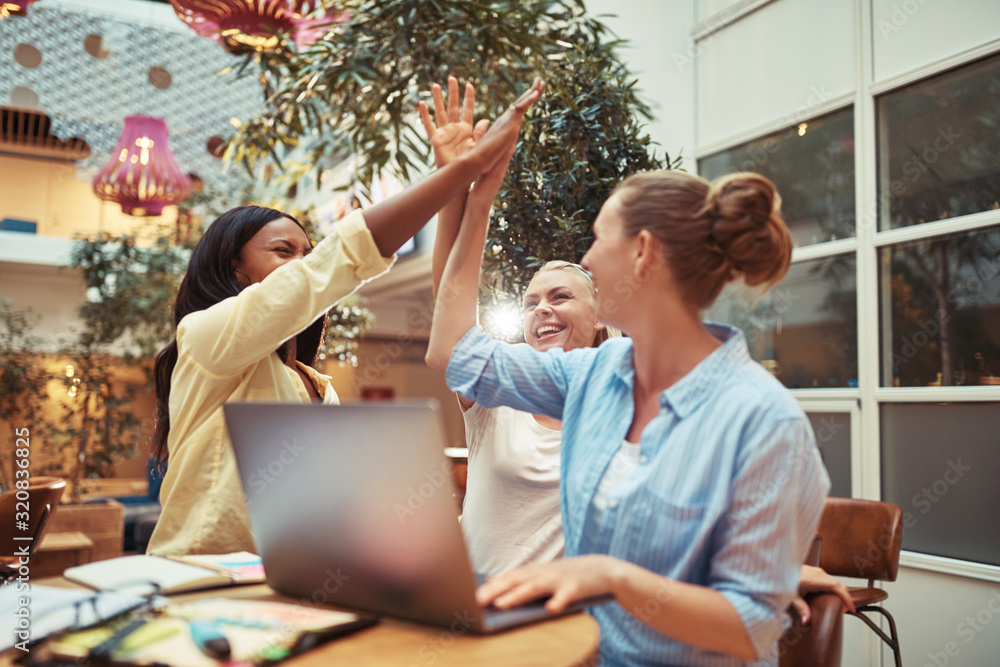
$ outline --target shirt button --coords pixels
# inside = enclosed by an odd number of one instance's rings
[[[640,464],[646,464],[649,458],[645,455],[640,455],[639,460]]]
[[[615,509],[618,505],[618,501],[613,499],[609,502],[609,506],[611,509]]]

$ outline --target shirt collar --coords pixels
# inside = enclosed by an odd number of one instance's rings
[[[729,325],[705,322],[706,327],[713,336],[721,341],[722,345],[715,350],[679,381],[660,394],[660,407],[669,407],[682,419],[692,413],[714,390],[718,385],[720,380],[732,373],[733,369],[751,361],[743,331]]]
[[[324,403],[327,399],[327,395],[333,391],[332,383],[330,376],[324,374],[319,372],[310,366],[296,359],[296,366],[308,375],[319,395],[324,398]]]

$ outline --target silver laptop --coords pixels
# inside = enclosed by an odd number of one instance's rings
[[[540,601],[509,610],[478,607],[473,593],[481,579],[471,569],[459,522],[450,464],[443,453],[446,442],[443,420],[437,400],[329,405],[311,404],[229,403],[223,407],[242,482],[254,534],[270,587],[281,593],[355,610],[364,614],[398,617],[461,632],[488,633],[551,617]],[[605,598],[577,604],[569,612],[611,599]]]

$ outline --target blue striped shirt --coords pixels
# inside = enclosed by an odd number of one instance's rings
[[[777,641],[787,623],[786,609],[796,591],[801,565],[816,528],[830,485],[805,414],[785,388],[749,357],[743,334],[730,326],[709,324],[708,328],[723,344],[660,396],[660,410],[642,432],[638,466],[631,476],[612,491],[606,510],[596,512],[591,499],[633,421],[633,346],[629,338],[611,339],[597,348],[538,352],[528,346],[498,343],[476,327],[466,334],[453,351],[447,372],[448,387],[487,407],[503,405],[564,420],[560,493],[567,556],[600,553],[632,562],[670,579],[710,587],[726,596],[741,617],[763,665],[777,665]],[[737,665],[736,659],[676,642],[643,623],[670,600],[667,586],[633,614],[612,603],[591,610],[601,625],[601,665]]]

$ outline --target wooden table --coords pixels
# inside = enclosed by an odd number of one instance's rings
[[[460,635],[444,629],[387,619],[372,627],[333,641],[281,664],[291,667],[324,667],[337,664],[361,667],[508,667],[575,667],[582,664],[595,665],[599,640],[599,630],[596,621],[590,615],[578,613],[488,636]],[[294,599],[281,596],[265,585],[250,585],[171,596],[178,601],[189,601],[207,597],[225,597],[235,599],[273,600],[294,603]],[[34,582],[60,586],[75,586],[62,578]]]

